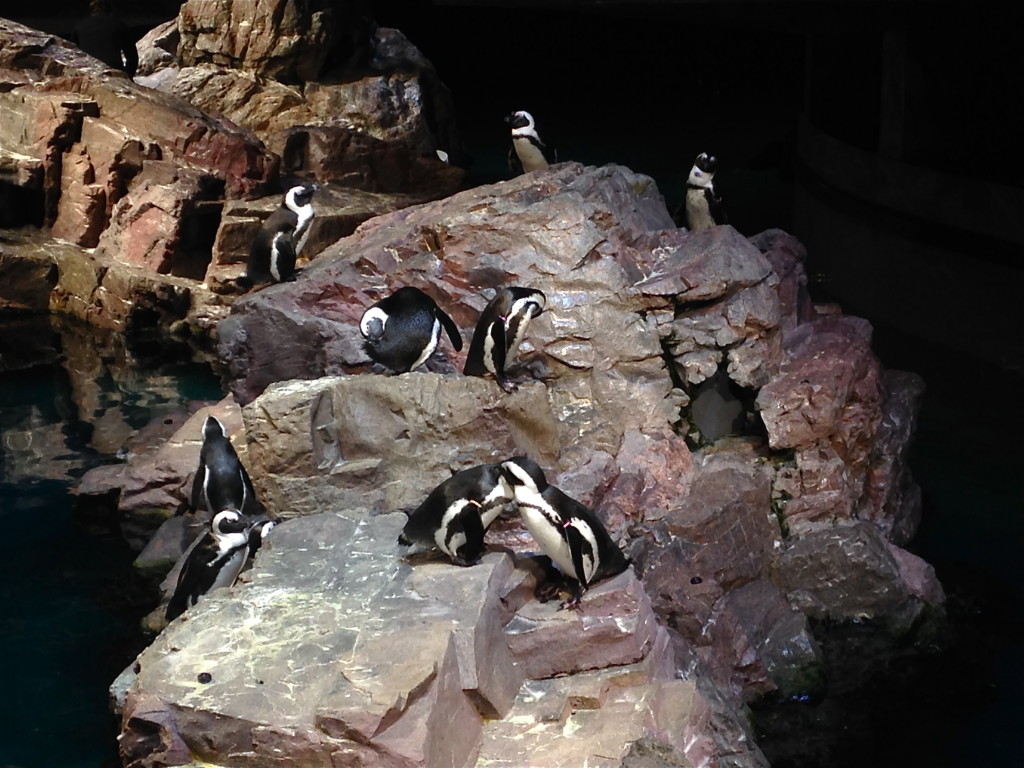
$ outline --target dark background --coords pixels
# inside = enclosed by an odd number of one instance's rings
[[[1024,764],[1021,710],[1024,592],[1019,550],[1024,541],[1024,497],[1017,479],[1024,467],[1020,317],[1023,238],[972,231],[954,217],[905,216],[824,183],[820,172],[800,160],[797,129],[802,115],[819,130],[868,153],[878,150],[883,41],[886,31],[902,36],[908,49],[904,162],[949,175],[950,188],[978,190],[978,206],[998,206],[999,185],[1019,191],[1024,163],[1019,85],[1024,68],[1017,29],[1004,5],[992,2],[758,2],[612,3],[580,2],[368,3],[377,23],[401,29],[429,58],[453,94],[471,166],[467,184],[503,179],[509,139],[503,116],[519,108],[533,112],[544,140],[558,148],[559,158],[591,164],[618,163],[654,177],[671,210],[678,204],[692,159],[703,150],[720,157],[716,183],[737,229],[748,236],[772,226],[789,230],[807,245],[811,292],[820,301],[840,299],[845,312],[870,318],[875,327],[874,347],[886,366],[919,372],[927,387],[911,464],[925,495],[925,523],[911,549],[935,565],[950,598],[951,640],[928,657],[902,655],[885,670],[848,669],[846,675],[863,676],[861,688],[821,707],[805,706],[762,738],[774,766],[998,766]],[[52,2],[44,10],[4,2],[2,14],[60,35],[70,30],[88,3]],[[122,14],[138,35],[177,14],[178,3],[121,3]],[[930,261],[940,251],[945,267],[937,294]],[[835,661],[859,653],[855,644],[833,648]],[[951,318],[962,330],[955,340],[937,321]],[[871,280],[890,287],[899,275],[895,290],[870,292]],[[856,291],[844,276],[861,271]],[[984,350],[972,348],[971,338],[989,340]],[[990,314],[976,310],[992,294]]]

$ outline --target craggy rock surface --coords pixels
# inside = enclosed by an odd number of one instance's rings
[[[904,463],[921,383],[914,375],[883,371],[870,350],[870,327],[856,318],[817,314],[804,293],[801,245],[777,230],[748,241],[726,226],[693,235],[674,228],[650,180],[621,168],[567,165],[373,219],[308,266],[294,284],[271,287],[238,301],[220,329],[222,353],[231,364],[252,477],[269,512],[287,518],[240,588],[214,596],[171,626],[141,659],[141,674],[126,684],[123,745],[128,765],[171,765],[186,753],[220,764],[278,765],[268,755],[285,746],[310,766],[346,760],[365,765],[764,765],[740,712],[743,703],[766,694],[801,697],[819,693],[826,680],[811,621],[871,621],[900,637],[944,597],[931,567],[899,546],[916,527],[918,495]],[[633,569],[590,590],[577,614],[532,599],[538,572],[527,556],[537,548],[515,517],[495,522],[484,562],[467,570],[419,555],[402,561],[392,542],[407,512],[452,471],[522,452],[536,458],[559,487],[593,508],[631,558]],[[504,393],[493,380],[458,374],[463,358],[444,344],[425,369],[395,377],[374,371],[361,352],[356,324],[365,307],[404,283],[427,289],[452,315],[467,336],[492,287],[520,283],[545,290],[549,309],[530,326],[525,379],[515,393]],[[742,434],[706,441],[693,431],[690,403],[697,386],[722,376],[748,410]],[[384,636],[364,645],[334,617],[346,612],[417,624],[423,644],[392,651]],[[455,716],[464,724],[458,738],[439,745],[431,722]],[[269,679],[246,665],[276,653]],[[269,697],[266,685],[283,686],[289,697]],[[365,632],[390,631],[367,617]],[[358,605],[339,607],[351,590]]]
[[[321,9],[310,3],[281,0],[191,0],[182,5],[175,31],[161,29],[141,44],[143,83],[182,97],[202,109],[222,115],[256,133],[284,162],[284,170],[372,191],[422,192],[421,199],[454,192],[462,178],[461,171],[440,161],[435,150],[444,150],[456,166],[464,162],[452,97],[431,64],[398,30],[380,27],[344,5]]]
[[[71,314],[99,326],[131,331],[137,323],[204,342],[226,311],[232,295],[219,286],[241,273],[253,236],[294,176],[325,182],[305,256],[310,258],[372,216],[450,193],[462,182],[462,169],[441,162],[433,150],[444,140],[455,160],[460,146],[450,96],[427,60],[396,31],[364,27],[373,42],[339,86],[305,81],[330,74],[331,45],[348,31],[339,10],[311,10],[306,2],[192,2],[184,4],[178,21],[154,29],[140,45],[142,66],[136,83],[60,39],[0,18],[0,227],[42,230],[28,238],[59,254],[37,268],[55,270],[60,280],[48,303],[50,309]],[[0,271],[15,280],[17,299],[0,296],[0,308],[44,308],[45,279],[24,290],[22,269],[0,262]],[[19,259],[37,249],[15,237],[4,249]],[[344,112],[343,124],[331,121]]]
[[[714,752],[707,706],[692,682],[674,679],[673,653],[667,631],[655,621],[643,589],[629,571],[591,591],[578,615],[557,611],[557,604],[521,606],[532,589],[531,572],[515,569],[508,554],[490,553],[475,568],[461,569],[442,562],[403,562],[395,542],[405,518],[399,514],[366,518],[324,513],[286,522],[274,531],[246,583],[211,595],[164,631],[124,680],[122,756],[128,766],[174,765],[198,759],[219,765],[402,766],[543,765],[547,766],[618,765],[636,738],[657,738],[696,765],[706,764]],[[572,648],[590,649],[567,671],[562,656]],[[554,669],[579,673],[544,680]]]

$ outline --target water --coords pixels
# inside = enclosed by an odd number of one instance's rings
[[[116,750],[117,723],[109,708],[106,691],[114,678],[146,644],[139,630],[139,617],[153,606],[153,597],[131,572],[133,556],[114,524],[84,524],[76,518],[72,490],[87,469],[114,460],[114,454],[129,434],[159,415],[180,409],[193,399],[220,399],[221,384],[208,365],[173,357],[169,363],[138,357],[122,345],[123,338],[64,324],[51,325],[45,318],[0,323],[3,361],[17,360],[22,369],[0,371],[0,605],[0,666],[3,682],[4,715],[0,720],[0,764],[32,768],[95,768],[119,765]],[[14,348],[11,340],[28,342]]]

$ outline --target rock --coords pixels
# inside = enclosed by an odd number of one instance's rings
[[[179,523],[173,523],[175,513],[187,508],[191,492],[191,481],[196,468],[202,441],[202,425],[209,414],[216,415],[226,427],[242,460],[246,462],[246,447],[243,441],[241,414],[236,404],[227,399],[217,404],[197,409],[182,423],[172,418],[162,427],[177,426],[173,434],[158,435],[159,425],[151,426],[147,449],[134,450],[125,464],[99,467],[84,474],[77,491],[80,504],[89,504],[89,497],[100,497],[116,493],[118,518],[125,536],[134,549],[144,552],[136,562],[137,567],[152,577],[162,577],[179,558],[194,537],[182,532]],[[159,529],[162,533],[153,540]]]
[[[511,654],[528,678],[541,679],[561,674],[633,664],[645,658],[664,629],[658,625],[646,594],[632,571],[628,571],[596,585],[585,593],[580,611],[561,610],[558,601],[543,603],[534,600],[521,607],[505,629]]]
[[[330,9],[314,10],[308,2],[257,2],[253,0],[189,0],[181,6],[178,22],[179,35],[178,59],[186,66],[208,63],[218,66],[248,70],[261,77],[287,82],[300,83],[318,78],[330,49],[334,34]]]
[[[394,377],[374,376],[342,377],[306,382],[293,382],[275,387],[244,409],[253,481],[267,508],[286,514],[300,514],[330,508],[359,508],[392,511],[413,509],[424,499],[423,488],[432,489],[453,472],[482,463],[490,463],[524,453],[550,466],[557,458],[557,426],[541,384],[524,385],[514,396],[505,398],[499,389],[483,378],[413,373]]]
[[[836,528],[808,533],[793,542],[783,551],[774,568],[776,581],[796,606],[811,618],[838,621],[882,620],[891,624],[897,632],[905,631],[920,612],[924,602],[906,587],[894,550],[871,523],[858,522]],[[927,577],[914,590],[937,599],[942,598],[933,586],[925,588]],[[913,573],[912,561],[900,554],[909,573]]]
[[[7,243],[0,239],[0,313],[17,312],[46,312],[49,308],[50,292],[57,283],[58,271],[53,261],[43,255],[23,257],[9,251]]]
[[[179,65],[176,55],[180,40],[180,34],[176,17],[157,26],[144,35],[136,44],[139,60],[135,78],[137,82],[161,69]]]
[[[813,319],[813,304],[807,289],[807,277],[804,266],[807,254],[803,245],[791,235],[779,229],[771,229],[749,238],[751,242],[759,249],[768,261],[778,278],[778,283],[775,288],[779,298],[780,324],[784,335],[791,333],[799,325]]]

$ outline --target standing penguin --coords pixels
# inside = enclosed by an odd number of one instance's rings
[[[194,512],[202,507],[214,514],[226,509],[235,509],[247,515],[255,515],[261,511],[250,479],[231,443],[223,423],[211,414],[205,421],[203,431],[203,444],[200,451],[200,461],[194,477],[191,495],[191,507]]]
[[[438,548],[458,565],[467,566],[476,562],[485,550],[484,535],[486,530],[501,512],[504,506],[513,500],[512,492],[502,477],[499,464],[484,464],[461,471],[439,484],[410,516],[399,538],[399,543],[406,545],[417,543]]]
[[[360,321],[360,331],[365,340],[364,349],[370,358],[397,373],[408,372],[422,365],[436,349],[442,324],[456,351],[462,350],[462,340],[459,330],[452,319],[424,292],[414,287],[403,287],[366,310]]]
[[[166,608],[166,619],[171,622],[188,608],[197,604],[206,593],[219,587],[231,586],[237,578],[246,560],[249,549],[249,523],[238,510],[226,509],[216,514],[209,528],[190,551],[180,571],[174,592]]]
[[[513,113],[504,119],[511,126],[512,146],[508,155],[509,167],[516,174],[545,169],[551,164],[557,161],[557,154],[542,142],[536,129],[533,117],[530,113],[521,110]]]
[[[571,597],[561,608],[578,609],[583,594],[593,582],[619,574],[628,567],[629,562],[609,535],[601,522],[589,508],[548,484],[542,470],[531,460],[520,457],[500,464],[501,473],[514,493],[516,503],[526,526],[542,550],[566,576],[575,581],[575,585],[570,587]]]
[[[717,162],[715,157],[702,152],[696,159],[691,169],[687,182],[687,188],[683,211],[677,211],[676,222],[680,226],[685,225],[691,231],[697,231],[728,223],[726,213],[720,197],[715,191],[713,183]]]
[[[546,304],[546,297],[540,290],[512,286],[499,289],[494,297],[488,304],[479,318],[468,353],[464,371],[466,375],[483,376],[488,372],[494,375],[499,385],[507,392],[516,387],[504,374],[506,364],[515,354],[525,337],[529,321],[543,312]]]
[[[309,227],[315,215],[311,200],[314,194],[320,187],[316,184],[301,184],[292,187],[286,192],[278,209],[269,216],[251,244],[245,275],[238,278],[237,282],[241,287],[248,288],[256,284],[287,281],[294,278],[296,258],[301,251],[309,232]]]

